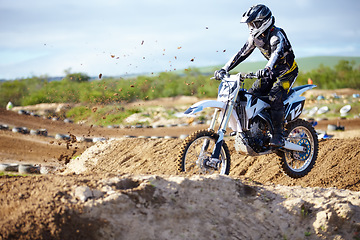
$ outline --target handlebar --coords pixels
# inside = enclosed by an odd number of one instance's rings
[[[244,73],[246,74],[239,73],[235,76],[238,76],[240,77],[240,81],[244,81],[246,79],[252,79],[257,78],[256,74],[252,72],[248,73]],[[226,77],[230,77],[230,75],[229,74],[225,74],[227,75],[223,75],[225,76],[221,79],[219,80],[223,80]],[[210,79],[216,79],[215,77],[211,77]],[[236,75],[232,75],[234,76]]]
[[[252,72],[248,73],[240,76],[244,79],[252,79],[257,78],[256,74]]]

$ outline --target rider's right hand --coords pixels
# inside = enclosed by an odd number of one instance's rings
[[[227,73],[226,70],[222,69],[218,70],[217,69],[214,73],[214,78],[217,80],[222,80]]]
[[[271,69],[267,67],[267,68],[262,69],[258,70],[255,74],[257,78],[272,77],[272,73]]]

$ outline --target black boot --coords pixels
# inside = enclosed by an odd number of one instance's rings
[[[273,135],[269,143],[269,145],[277,147],[281,147],[285,145],[285,142],[283,136],[283,131],[284,115],[284,111],[279,110],[275,111],[276,110],[271,110],[271,115],[273,126]]]

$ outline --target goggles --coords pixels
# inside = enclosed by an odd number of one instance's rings
[[[249,28],[253,28],[258,29],[260,28],[263,22],[261,21],[254,21],[247,23]]]

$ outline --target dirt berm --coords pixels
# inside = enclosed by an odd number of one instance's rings
[[[236,152],[233,146],[233,139],[227,139],[227,145],[229,146],[231,155],[231,165],[230,176],[237,178],[241,177],[262,183],[270,183],[291,186],[299,185],[305,187],[335,187],[341,189],[348,189],[354,191],[360,191],[360,138],[352,139],[332,139],[320,141],[318,159],[315,166],[308,175],[300,179],[295,180],[288,177],[282,173],[276,154],[255,157],[245,156]],[[100,142],[88,149],[77,159],[72,161],[67,167],[66,172],[85,173],[99,174],[103,173],[126,174],[152,174],[173,175],[177,174],[177,165],[176,158],[179,152],[178,146],[181,144],[182,140],[178,139],[129,139],[126,138],[104,142]]]

